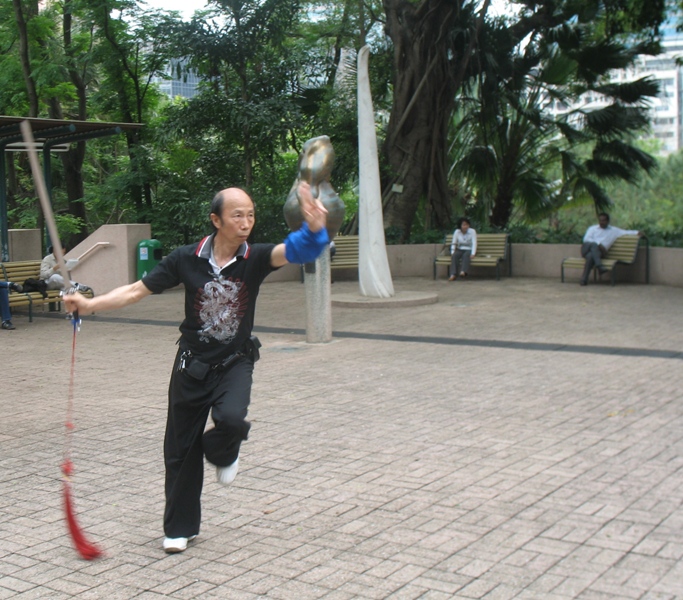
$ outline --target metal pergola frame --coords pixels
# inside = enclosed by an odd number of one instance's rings
[[[30,121],[37,149],[42,150],[43,156],[43,172],[47,189],[51,200],[52,196],[51,183],[51,152],[66,151],[70,144],[140,129],[144,124],[64,120],[6,116],[0,116],[0,262],[9,261],[9,236],[7,198],[7,177],[5,153],[27,151],[20,129],[21,121]]]

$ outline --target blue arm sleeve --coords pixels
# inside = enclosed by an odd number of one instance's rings
[[[314,261],[320,254],[329,242],[329,236],[325,227],[316,232],[312,232],[305,221],[299,230],[290,233],[284,242],[285,246],[285,257],[289,263],[302,264]]]

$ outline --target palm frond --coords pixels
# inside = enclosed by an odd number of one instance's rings
[[[619,42],[611,40],[605,40],[596,44],[584,47],[573,55],[577,62],[577,73],[580,78],[590,83],[597,81],[600,77],[614,69],[622,69],[627,67],[633,62],[633,54],[629,51]]]
[[[499,172],[499,166],[496,154],[493,148],[489,146],[478,145],[471,148],[463,157],[459,165],[458,170],[462,173],[472,178],[481,183],[482,182],[490,181],[495,174]]]
[[[524,209],[525,215],[531,220],[537,220],[546,215],[548,210],[551,210],[552,206],[550,201],[552,194],[550,183],[544,177],[534,174],[529,176],[520,178],[517,182],[515,188],[515,195]]]
[[[655,97],[658,95],[660,86],[658,81],[651,76],[647,76],[640,79],[633,81],[621,83],[609,83],[597,86],[593,89],[599,93],[628,104],[634,104],[642,101],[648,97]]]
[[[545,61],[543,67],[538,75],[538,79],[547,85],[565,85],[576,72],[578,66],[577,61],[571,58],[566,54],[555,51],[549,60]]]
[[[548,45],[554,44],[560,47],[565,51],[571,51],[580,48],[584,36],[581,27],[578,27],[575,22],[564,22],[559,25],[549,30],[547,36],[547,41]]]
[[[587,171],[588,172],[600,178],[613,181],[624,180],[633,183],[637,177],[637,172],[620,162],[601,158],[587,159],[584,164]]]
[[[555,120],[555,125],[570,144],[579,144],[588,141],[589,137],[581,130],[574,127],[564,120]]]
[[[580,171],[580,166],[573,153],[562,149],[559,154],[561,163],[563,179],[565,181],[570,180],[576,176]]]
[[[655,169],[658,164],[656,158],[640,149],[621,140],[611,140],[606,142],[602,142],[596,145],[592,156],[603,159],[612,159],[618,161],[632,169],[635,167],[642,169],[649,173]]]
[[[611,201],[604,189],[595,181],[587,177],[578,177],[573,182],[573,196],[580,201],[582,197],[589,196],[592,200],[597,211],[605,211],[610,207]]]
[[[582,111],[586,128],[599,137],[620,136],[626,133],[632,132],[643,129],[649,125],[649,117],[646,109],[639,107],[621,105],[616,103],[606,107],[590,111]]]

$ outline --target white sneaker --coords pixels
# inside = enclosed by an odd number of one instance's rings
[[[171,538],[165,537],[163,543],[163,548],[166,553],[179,553],[185,551],[187,547],[188,542],[193,540],[198,536],[194,535],[187,538],[183,537],[175,538]]]
[[[216,470],[217,481],[224,485],[228,485],[232,483],[236,477],[238,471],[239,465],[239,458],[237,458],[234,463],[228,466],[222,467],[217,467]]]

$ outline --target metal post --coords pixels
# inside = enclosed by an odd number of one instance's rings
[[[50,146],[44,143],[43,150],[43,172],[47,197],[51,207],[52,204],[52,192],[51,169],[51,161]],[[44,235],[45,237],[45,249],[49,248],[51,244],[50,233],[47,224],[47,214],[46,219]]]
[[[8,217],[7,202],[7,192],[5,146],[0,144],[0,227],[1,259],[3,263],[9,261]]]

